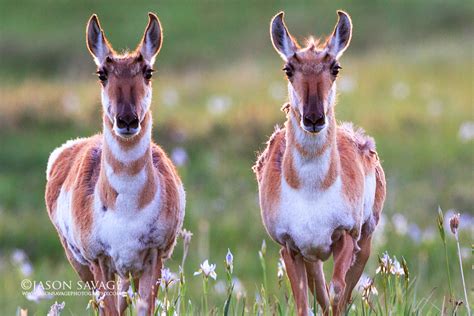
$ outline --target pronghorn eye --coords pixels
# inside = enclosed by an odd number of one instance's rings
[[[151,80],[152,76],[154,70],[152,69],[148,69],[146,70],[145,70],[144,74],[144,78],[147,80]]]
[[[331,73],[333,76],[337,76],[339,74],[339,70],[343,68],[338,64],[334,64],[331,68]]]
[[[105,82],[107,79],[107,75],[105,71],[104,71],[101,70],[97,72],[98,77],[100,81]]]
[[[286,66],[281,70],[283,70],[288,78],[292,77],[293,75],[293,71],[291,67],[290,66]]]

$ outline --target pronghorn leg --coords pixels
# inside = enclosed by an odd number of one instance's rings
[[[323,311],[324,315],[329,315],[329,301],[327,287],[323,270],[323,262],[319,260],[315,262],[305,262],[305,264],[308,280],[308,284],[311,291],[313,295],[316,299],[321,307]]]
[[[346,275],[345,282],[346,280],[346,286],[343,299],[343,304],[347,304],[350,300],[352,291],[358,282],[370,255],[371,249],[371,235],[362,235],[362,236],[358,244],[361,249],[356,255],[355,262],[350,268]]]
[[[125,311],[129,305],[129,304],[126,298],[118,294],[117,299],[117,310],[119,311],[119,315],[125,315]],[[118,291],[121,292],[127,292],[130,287],[131,283],[129,278],[125,279],[118,277],[119,287]],[[139,285],[139,279],[134,277],[133,281],[134,287],[132,288],[137,289]],[[133,293],[134,295],[137,293]]]
[[[101,295],[105,294],[103,301],[103,307],[99,306],[99,315],[114,316],[118,315],[116,308],[115,299],[114,295],[107,295],[110,293],[106,293],[114,291],[114,287],[111,286],[114,281],[114,275],[107,268],[104,261],[106,259],[103,258],[99,258],[97,263],[95,263],[91,266],[94,277],[95,284],[97,288]]]
[[[93,274],[90,269],[89,266],[83,265],[75,259],[73,254],[72,254],[63,238],[60,238],[62,244],[64,249],[65,249],[66,255],[68,260],[80,278],[83,282],[88,283],[88,286],[91,286],[93,281],[94,281],[94,277]]]
[[[120,293],[125,292],[127,292],[129,288],[130,284],[130,280],[127,278],[123,278],[119,276],[118,275],[117,284],[117,288],[118,286],[117,293],[117,309],[119,313],[120,316],[124,315],[124,313],[128,305],[127,297],[125,297]]]
[[[115,274],[108,268],[105,261],[108,260],[104,257],[100,257],[98,261],[99,261],[99,266],[103,276],[105,291],[111,293],[107,293],[104,299],[105,306],[111,311],[106,313],[108,315],[118,315],[118,310],[116,309],[117,303],[117,293],[113,293],[117,291],[116,286],[115,278]]]
[[[346,284],[345,280],[347,272],[351,265],[353,257],[354,245],[354,241],[348,232],[344,232],[340,239],[333,245],[334,267],[333,275],[329,290],[330,303],[332,304],[333,315],[338,316],[344,308],[343,300],[343,296]]]
[[[150,264],[147,265],[139,281],[139,294],[141,299],[146,306],[146,315],[153,315],[155,308],[155,302],[157,295],[159,287],[159,283],[158,282],[161,277],[162,261],[159,251],[156,249],[151,249],[149,253],[149,257],[148,259]]]
[[[307,280],[305,266],[303,258],[300,254],[293,256],[288,248],[282,247],[280,254],[284,261],[286,270],[290,281],[293,294],[296,303],[297,311],[298,316],[308,316],[308,301],[307,284]]]

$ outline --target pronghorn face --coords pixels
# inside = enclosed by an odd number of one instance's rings
[[[119,137],[129,138],[139,134],[141,127],[141,122],[150,108],[152,92],[151,82],[154,60],[161,47],[162,39],[162,28],[156,15],[149,13],[149,21],[142,40],[134,52],[120,55],[115,52],[107,40],[95,14],[91,17],[87,26],[87,46],[97,65],[97,72],[101,85],[103,110],[112,123],[114,131]]]
[[[323,130],[327,125],[327,115],[334,102],[336,90],[335,81],[341,67],[338,60],[350,43],[352,26],[350,18],[344,11],[338,11],[339,19],[333,33],[324,45],[318,47],[318,43],[310,39],[307,47],[301,49],[296,41],[289,33],[283,19],[284,13],[280,12],[271,21],[271,36],[274,47],[286,63],[283,69],[287,75],[288,81],[290,103],[294,110],[299,114],[300,126],[304,131],[311,133],[317,133]]]

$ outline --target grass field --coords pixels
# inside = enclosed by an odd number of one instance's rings
[[[388,193],[383,220],[374,237],[373,253],[365,273],[374,278],[378,257],[386,251],[400,260],[406,258],[413,283],[408,301],[415,306],[425,303],[420,315],[439,314],[449,290],[444,249],[436,224],[438,206],[461,213],[460,245],[468,280],[472,278],[472,232],[474,211],[473,136],[474,131],[472,26],[474,7],[468,2],[403,2],[372,5],[360,3],[253,3],[240,13],[241,2],[167,3],[158,6],[99,3],[76,3],[65,1],[41,3],[32,1],[22,3],[2,1],[0,5],[0,287],[0,315],[12,315],[20,306],[37,315],[45,314],[54,300],[67,302],[63,315],[85,315],[89,297],[60,297],[35,303],[22,296],[20,280],[77,280],[65,257],[43,203],[46,161],[50,152],[68,139],[99,132],[101,121],[99,87],[93,74],[95,69],[85,47],[84,32],[85,23],[92,12],[97,12],[109,38],[116,47],[134,47],[145,27],[147,10],[156,11],[165,27],[164,48],[157,59],[158,70],[154,84],[154,139],[176,159],[182,161],[179,170],[187,191],[185,227],[194,233],[185,267],[187,297],[193,304],[186,311],[202,314],[202,278],[192,274],[205,259],[217,264],[217,281],[209,280],[209,309],[221,313],[227,293],[224,259],[229,247],[234,256],[234,274],[241,286],[235,288],[231,312],[240,314],[244,299],[237,300],[237,291],[245,292],[247,312],[281,313],[275,309],[279,300],[283,315],[291,312],[291,300],[287,304],[285,284],[280,288],[277,276],[278,248],[267,236],[260,220],[256,182],[250,168],[274,126],[284,122],[284,114],[278,110],[286,100],[286,89],[279,58],[272,49],[268,33],[268,21],[277,10],[285,9],[288,27],[295,35],[328,34],[336,21],[335,9],[343,8],[351,13],[355,27],[353,43],[341,61],[337,117],[364,127],[376,140],[388,181]],[[455,241],[447,229],[449,267],[455,299],[463,299]],[[31,262],[32,271],[18,268],[15,249],[23,250]],[[181,241],[167,266],[177,274],[182,255],[182,245]],[[267,283],[262,294],[264,276],[258,253],[265,238],[267,247],[265,255]],[[376,284],[383,314],[383,276],[377,275]],[[362,315],[362,304],[359,294],[351,314]],[[467,314],[462,305],[458,314]],[[169,296],[176,295],[176,284]]]

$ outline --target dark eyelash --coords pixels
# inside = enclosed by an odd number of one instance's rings
[[[287,76],[287,77],[291,77],[293,74],[293,67],[290,66],[292,65],[285,65],[285,66],[282,70],[284,71]]]
[[[97,71],[97,74],[100,81],[105,82],[107,79],[107,72],[104,70],[101,70]]]
[[[331,73],[333,76],[337,76],[339,74],[339,70],[343,68],[336,62],[334,62],[331,66]]]
[[[150,80],[152,78],[153,72],[156,70],[149,68],[147,69],[145,69],[144,72],[144,76],[146,80]]]

